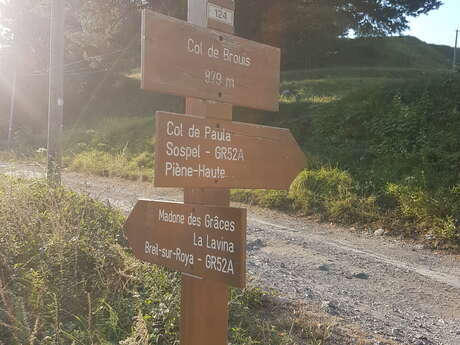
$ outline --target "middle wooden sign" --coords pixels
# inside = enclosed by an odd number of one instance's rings
[[[288,189],[292,181],[304,167],[305,157],[289,130],[287,129],[212,119],[207,119],[196,116],[156,112],[155,173],[154,183],[156,187],[215,188],[276,189]]]
[[[144,10],[143,15],[142,46],[142,88],[151,91],[182,96],[199,98],[252,108],[274,111],[278,111],[279,107],[280,63],[280,53],[279,49],[220,32],[204,28],[150,11]]]

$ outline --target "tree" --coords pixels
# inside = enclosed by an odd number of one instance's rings
[[[140,8],[149,8],[173,16],[185,18],[186,0],[96,0],[65,0],[66,17],[65,38],[65,85],[66,95],[65,120],[76,119],[86,113],[93,101],[102,96],[105,89],[120,85],[120,72],[127,72],[140,66],[141,24]],[[33,127],[38,129],[47,117],[47,94],[49,51],[50,5],[49,0],[0,0],[0,71],[3,81],[0,91],[0,104],[3,108],[0,112],[0,122],[5,124],[10,92],[13,66],[17,65],[19,70],[17,99],[17,126]]]
[[[316,65],[324,59],[325,54],[334,53],[334,42],[339,37],[346,37],[352,29],[361,36],[372,36],[399,33],[408,28],[408,17],[414,17],[438,8],[443,3],[438,0],[307,0],[291,0],[287,1],[271,0],[237,0],[237,29],[239,34],[247,38],[256,40],[283,48],[285,66],[301,68]]]
[[[391,34],[401,32],[408,27],[408,17],[417,16],[438,8],[441,4],[441,0],[291,0],[287,1],[273,0],[236,0],[237,10],[237,31],[241,36],[281,47],[288,52],[287,56],[292,60],[294,55],[303,55],[308,51],[328,51],[336,38],[347,36],[352,29],[363,36]],[[100,0],[96,1],[84,0],[66,0],[67,12],[66,45],[66,64],[84,60],[77,70],[88,65],[93,68],[106,68],[113,63],[113,56],[105,56],[105,54],[127,48],[133,40],[137,40],[136,49],[139,45],[140,8],[150,8],[168,15],[185,19],[187,0]],[[49,11],[48,0],[0,0],[0,25],[4,28],[0,37],[0,42],[4,47],[9,45],[19,30],[24,30],[24,40],[23,45],[28,51],[26,55],[33,61],[33,68],[40,69],[46,65],[48,60]],[[135,62],[138,57],[131,57],[131,65]],[[20,25],[21,18],[27,25]]]

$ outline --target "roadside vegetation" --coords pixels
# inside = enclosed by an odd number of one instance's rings
[[[372,229],[383,228],[389,233],[427,240],[435,246],[460,245],[460,153],[459,110],[460,78],[447,69],[443,69],[451,52],[447,47],[428,45],[412,37],[400,38],[395,37],[340,41],[331,67],[303,70],[283,71],[279,114],[235,108],[234,113],[235,120],[290,128],[307,156],[306,170],[299,175],[289,192],[269,191],[233,191],[233,199],[292,212],[342,224],[352,224]],[[77,122],[68,124],[66,134],[64,166],[74,171],[110,177],[118,177],[152,182],[155,144],[154,111],[158,109],[180,112],[183,107],[180,99],[147,94],[138,89],[138,73],[134,71],[119,82],[120,87],[104,91],[105,95],[87,109],[87,114],[101,114],[97,117],[83,117]],[[44,160],[45,152],[36,152],[40,145],[27,143],[18,144],[18,152],[27,152],[33,159]],[[32,135],[33,143],[40,141]],[[103,99],[112,99],[110,105]]]
[[[133,117],[129,118],[115,117],[105,119],[94,128],[77,128],[71,131],[67,137],[65,157],[65,164],[71,169],[75,171],[109,177],[119,177],[138,180],[151,181],[153,177],[154,149],[154,122],[152,116],[149,117]]]
[[[0,176],[0,344],[8,345],[35,344],[122,344],[127,345],[166,344],[177,344],[180,297],[180,275],[161,268],[140,262],[129,252],[122,231],[124,216],[109,205],[101,204],[88,197],[63,189],[48,189],[44,181],[34,180],[24,181]],[[253,287],[243,290],[232,290],[229,336],[231,343],[236,345],[265,344],[282,345],[293,344],[324,344],[329,334],[328,329],[324,324],[318,325],[297,311],[293,314],[288,306],[275,310],[264,292]]]
[[[235,200],[250,202],[264,206],[287,209],[309,215],[319,215],[322,219],[344,224],[374,224],[385,227],[388,231],[413,237],[421,237],[434,240],[435,244],[460,244],[460,135],[459,131],[460,77],[452,75],[442,75],[429,78],[393,81],[352,92],[337,101],[319,105],[309,102],[289,104],[282,108],[281,120],[269,123],[291,128],[308,157],[306,170],[299,175],[288,193],[268,191],[237,191],[233,193]],[[301,81],[296,87],[302,88]]]

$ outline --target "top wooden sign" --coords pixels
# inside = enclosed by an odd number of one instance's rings
[[[280,49],[265,45],[194,25],[144,9],[143,15],[142,64],[142,88],[150,91],[217,101],[245,107],[274,111],[278,111],[280,75]],[[225,14],[218,13],[225,21]]]

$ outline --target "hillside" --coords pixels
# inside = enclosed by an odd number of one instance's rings
[[[414,37],[408,36],[402,36],[398,37],[375,37],[352,39],[342,39],[337,41],[336,48],[329,58],[324,61],[323,67],[329,67],[333,66],[338,67],[356,67],[360,66],[373,67],[423,68],[438,69],[449,68],[452,62],[453,48],[446,46],[441,46],[432,44],[428,44]]]

